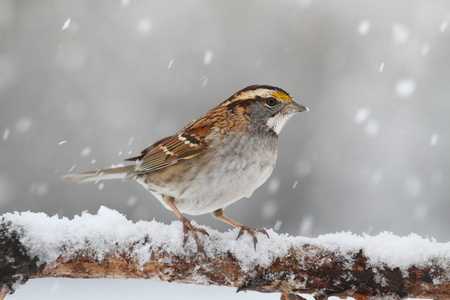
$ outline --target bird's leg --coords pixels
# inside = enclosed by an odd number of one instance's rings
[[[257,241],[256,232],[262,233],[266,235],[269,239],[269,236],[265,229],[252,229],[241,224],[223,215],[223,209],[218,209],[212,213],[215,218],[223,221],[235,227],[240,229],[237,239],[238,239],[242,236],[244,232],[248,232],[253,238],[254,246],[255,251],[256,251],[256,247]]]
[[[172,197],[166,196],[162,196],[165,201],[171,208],[178,217],[182,223],[183,225],[184,238],[183,241],[183,247],[184,247],[187,241],[189,232],[191,233],[197,245],[198,251],[203,253],[206,258],[206,254],[202,245],[198,237],[197,232],[199,232],[205,235],[209,236],[209,235],[206,230],[193,226],[187,218],[179,211],[174,202],[174,198]]]

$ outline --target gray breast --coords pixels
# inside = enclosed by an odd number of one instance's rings
[[[275,135],[269,134],[252,135],[249,139],[247,133],[232,133],[226,140],[216,139],[211,145],[206,154],[198,159],[196,164],[191,166],[181,190],[178,185],[179,193],[176,198],[181,199],[177,205],[180,210],[189,214],[201,214],[213,211],[227,206],[243,197],[250,197],[254,190],[268,179],[274,168],[277,156],[277,139]]]

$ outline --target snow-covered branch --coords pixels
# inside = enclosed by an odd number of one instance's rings
[[[310,238],[281,235],[269,230],[270,239],[261,234],[255,252],[251,237],[245,235],[236,241],[237,230],[221,233],[206,227],[210,237],[200,235],[207,257],[198,254],[195,243],[191,238],[184,248],[181,222],[165,225],[154,221],[133,223],[115,211],[102,207],[96,215],[85,213],[73,219],[50,217],[42,213],[7,213],[0,217],[0,282],[2,296],[11,293],[28,279],[48,277],[91,278],[138,278],[208,285],[223,285],[245,290],[275,293],[284,293],[282,299],[302,299],[293,294],[312,293],[318,299],[325,299],[331,295],[352,296],[356,299],[385,296],[396,298],[408,297],[446,299],[450,298],[450,243],[440,243],[414,235],[399,237],[389,233],[383,233],[376,236],[359,236],[348,233],[339,233]]]

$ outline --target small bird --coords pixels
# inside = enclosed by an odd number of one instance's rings
[[[252,236],[255,250],[257,242],[256,232],[268,235],[264,229],[251,229],[223,215],[224,208],[242,198],[248,197],[269,178],[276,164],[278,136],[284,125],[295,114],[309,109],[295,102],[289,94],[280,88],[266,85],[253,85],[242,89],[220,104],[173,135],[160,139],[143,150],[138,156],[127,159],[136,163],[127,166],[96,170],[77,174],[67,174],[61,179],[81,183],[112,179],[135,180],[142,185],[150,192],[168,209],[173,211],[182,222],[184,235],[183,246],[187,242],[189,234],[195,239],[198,251],[205,253],[197,233],[208,234],[204,229],[193,226],[183,214],[196,215],[211,213],[214,217],[240,229],[237,239],[246,232]]]

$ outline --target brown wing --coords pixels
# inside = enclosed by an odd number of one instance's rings
[[[134,162],[142,160],[146,154],[159,145],[166,140],[167,140],[172,137],[169,136],[161,139],[150,145],[145,149],[142,151],[141,151],[139,155],[135,157],[124,159],[124,161],[134,161]]]
[[[213,126],[210,122],[205,122],[205,116],[185,127],[185,128],[175,135],[162,139],[151,145],[141,152],[139,156],[126,160],[137,160],[138,162],[136,166],[128,173],[125,179],[130,179],[136,175],[148,173],[157,170],[168,167],[181,161],[192,158],[198,155],[208,148],[208,144],[206,143],[205,139],[211,131]]]

